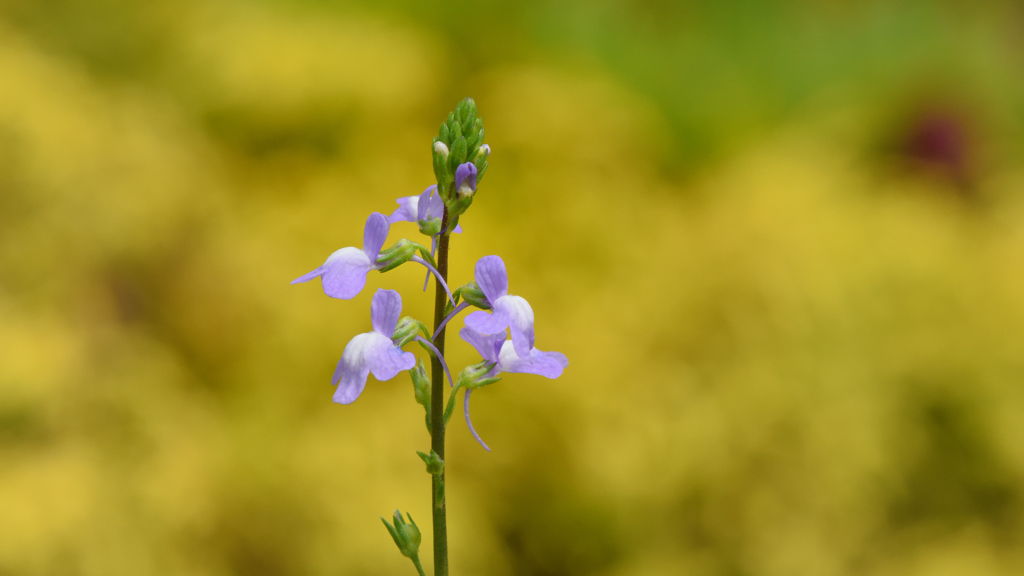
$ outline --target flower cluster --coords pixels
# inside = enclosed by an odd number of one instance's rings
[[[293,284],[320,278],[325,295],[347,301],[361,293],[371,272],[386,272],[411,261],[427,268],[427,284],[432,275],[437,283],[434,333],[413,317],[402,317],[402,297],[396,290],[378,289],[371,299],[371,331],[356,336],[346,345],[332,377],[335,403],[351,404],[363,393],[369,373],[382,382],[408,370],[413,382],[416,401],[424,406],[432,443],[430,455],[419,452],[435,482],[435,516],[444,514],[443,434],[436,434],[448,423],[458,391],[464,390],[465,421],[472,435],[489,451],[473,427],[469,414],[470,392],[499,381],[502,373],[529,373],[557,379],[569,363],[562,353],[541,351],[535,347],[534,311],[525,298],[510,294],[506,263],[498,256],[484,256],[475,264],[475,279],[451,292],[441,271],[447,270],[449,235],[464,233],[458,220],[470,208],[477,194],[477,188],[486,171],[491,150],[483,141],[484,130],[473,101],[467,98],[449,115],[431,144],[436,185],[429,186],[421,194],[397,198],[398,208],[389,217],[377,212],[370,214],[363,230],[363,248],[348,247],[335,251],[317,268],[293,280]],[[478,352],[482,360],[462,370],[454,381],[443,355],[446,324],[471,305],[479,309],[467,315],[458,335]],[[422,575],[418,558],[419,532],[409,516],[408,524],[397,510],[393,524],[384,521],[401,552],[411,558]],[[383,249],[392,225],[401,222],[416,223],[420,233],[430,238],[430,248],[404,238]],[[403,347],[414,341],[432,356],[433,379],[420,361]],[[446,372],[451,388],[444,410],[443,376]],[[447,567],[447,558],[435,558],[435,566]]]

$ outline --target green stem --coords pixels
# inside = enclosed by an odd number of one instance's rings
[[[412,560],[420,576],[426,576],[419,559],[418,554],[412,557]]]
[[[448,554],[446,520],[446,506],[444,485],[445,474],[443,470],[440,475],[432,475],[432,489],[431,496],[433,521],[434,576],[448,576]],[[443,368],[439,360],[431,354],[432,385],[431,390],[431,447],[443,461],[445,455],[444,386],[445,381]],[[449,236],[442,233],[438,239],[436,267],[440,275],[447,282],[448,268]],[[436,331],[445,317],[445,309],[447,302],[447,295],[440,283],[436,283],[435,300],[434,329]],[[433,341],[434,345],[442,355],[444,354],[446,330],[441,330]],[[449,220],[449,215],[446,207],[442,220],[441,230],[445,230]],[[440,494],[440,502],[435,502],[436,496]]]

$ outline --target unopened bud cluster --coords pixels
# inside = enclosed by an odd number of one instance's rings
[[[473,99],[467,98],[460,102],[440,128],[438,135],[433,141],[433,166],[438,185],[438,190],[448,209],[452,221],[466,211],[471,204],[479,181],[486,172],[490,147],[483,143],[485,132],[482,119],[478,117],[476,105]]]

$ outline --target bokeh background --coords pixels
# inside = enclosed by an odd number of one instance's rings
[[[288,286],[339,247],[359,244],[365,216],[431,184],[430,137],[459,98],[476,98],[494,151],[486,179],[452,249],[452,285],[468,281],[477,258],[498,253],[508,262],[512,291],[529,299],[537,315],[537,347],[567,353],[572,365],[558,381],[516,374],[474,395],[475,424],[494,451],[485,454],[456,417],[449,431],[449,518],[453,574],[514,576],[600,575],[815,576],[866,575],[1005,575],[1024,574],[1024,9],[1011,1],[638,1],[0,0],[0,575],[412,575],[377,518],[398,507],[412,512],[429,539],[428,477],[414,452],[429,443],[407,376],[375,383],[350,407],[331,403],[330,374],[348,338],[369,329],[368,302],[377,286],[401,289],[407,312],[429,320],[432,295],[419,292],[422,268],[376,274],[353,302],[328,299],[316,284]],[[476,359],[458,342],[448,356],[455,369]],[[416,236],[413,225],[395,225],[390,240]]]

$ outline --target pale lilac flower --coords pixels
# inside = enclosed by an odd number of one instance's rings
[[[558,352],[545,352],[532,347],[527,357],[522,357],[515,351],[511,342],[507,341],[504,331],[495,335],[482,334],[464,326],[459,333],[460,337],[475,348],[484,360],[495,365],[485,376],[489,378],[494,377],[503,372],[537,374],[551,379],[558,378],[569,364],[565,355]],[[469,409],[471,389],[466,389],[464,401],[464,415],[467,426],[474,437],[488,452],[489,448],[476,431],[471,421]]]
[[[384,264],[378,264],[376,260],[386,239],[389,229],[388,219],[383,214],[374,212],[368,217],[364,229],[363,250],[348,246],[336,251],[329,256],[324,264],[310,272],[293,280],[291,284],[306,282],[321,276],[324,292],[329,296],[341,299],[350,299],[358,295],[365,285],[367,274],[372,270],[383,268]]]
[[[332,378],[332,384],[339,386],[333,398],[335,402],[348,405],[358,398],[365,386],[368,374],[372,373],[377,380],[384,381],[391,379],[401,372],[412,369],[416,363],[415,357],[412,353],[403,351],[392,339],[402,310],[402,301],[398,291],[378,289],[373,297],[371,305],[371,319],[373,331],[355,336],[346,346]]]
[[[437,185],[432,185],[417,196],[402,197],[396,200],[400,207],[393,212],[389,218],[389,223],[393,224],[400,221],[416,222],[429,220],[433,218],[442,219],[445,206],[439,194],[436,193]],[[462,233],[461,225],[457,225],[453,232]]]
[[[503,372],[510,373],[524,373],[540,375],[551,379],[558,378],[562,373],[564,368],[568,366],[568,360],[564,354],[557,352],[546,352],[533,348],[525,357],[520,355],[514,350],[513,342],[508,341],[504,332],[494,335],[489,335],[478,332],[465,326],[459,333],[460,337],[475,348],[480,354],[483,359],[490,363],[495,363],[495,367],[486,376],[491,377]]]
[[[478,311],[469,314],[465,319],[465,325],[475,331],[487,335],[504,334],[505,328],[510,328],[515,354],[527,359],[534,344],[534,313],[528,302],[521,297],[508,294],[508,278],[503,260],[497,256],[486,256],[477,261],[475,268],[475,279],[492,308],[492,312]]]
[[[477,186],[477,177],[478,171],[476,166],[472,163],[467,162],[459,165],[456,170],[455,177],[455,188],[460,197],[468,197],[475,193]]]
[[[386,257],[390,260],[383,262],[376,262],[390,227],[387,217],[379,213],[373,213],[368,217],[364,230],[364,246],[362,250],[352,247],[343,248],[331,254],[324,264],[310,272],[293,280],[291,284],[307,282],[321,276],[324,292],[329,296],[341,299],[351,299],[360,293],[366,282],[366,276],[370,271],[384,269],[396,262],[413,261],[427,268],[428,274],[433,274],[452,299],[450,290],[437,270],[427,261],[415,254],[415,245],[405,240],[395,245],[406,250]]]

